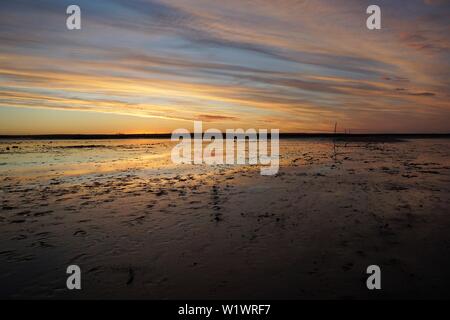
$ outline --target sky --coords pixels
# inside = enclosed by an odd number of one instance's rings
[[[231,129],[242,128],[279,129],[283,132],[331,132],[337,122],[339,131],[346,130],[355,133],[450,133],[450,0],[187,0],[34,0],[24,1],[16,0],[0,2],[0,134],[141,133],[164,133],[180,128],[192,129],[194,120],[203,120],[204,128]],[[372,3],[381,7],[382,30],[368,30],[366,26],[366,9]],[[76,3],[81,9],[81,30],[67,30],[66,25],[66,7]]]

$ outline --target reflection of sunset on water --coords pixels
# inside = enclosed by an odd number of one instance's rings
[[[87,284],[79,296],[85,298],[130,298],[130,293],[137,298],[225,298],[230,296],[243,298],[294,297],[335,297],[336,292],[367,298],[369,292],[360,288],[360,271],[373,261],[387,261],[383,269],[396,277],[400,283],[390,282],[391,295],[410,296],[403,283],[411,277],[405,268],[424,281],[413,281],[417,291],[414,296],[433,297],[446,289],[445,272],[450,265],[445,252],[449,234],[444,227],[447,220],[450,166],[449,139],[416,139],[401,141],[337,141],[306,138],[307,139],[280,139],[280,172],[275,176],[261,176],[257,166],[172,165],[170,151],[173,143],[168,140],[30,141],[3,141],[0,145],[1,220],[0,283],[12,280],[23,288],[19,293],[14,286],[3,286],[0,294],[21,297],[66,297],[67,291],[59,289],[65,273],[58,269],[75,261],[88,271],[84,275]],[[127,286],[129,269],[135,273],[137,285]],[[306,289],[287,293],[281,283]],[[406,254],[414,246],[414,261]],[[436,277],[430,279],[425,277],[431,270]],[[327,287],[315,286],[326,279]],[[443,268],[433,269],[437,262]],[[267,270],[271,270],[272,276],[267,278]]]

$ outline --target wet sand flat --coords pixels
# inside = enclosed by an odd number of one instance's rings
[[[329,139],[286,139],[280,141],[281,165],[277,176],[261,176],[259,168],[254,166],[173,165],[170,159],[171,142],[163,139],[123,141],[2,141],[0,145],[0,298],[50,298],[229,299],[418,298],[450,298],[450,139],[412,139],[395,142],[338,141],[336,145]],[[382,268],[382,291],[372,293],[366,289],[366,267],[374,263]],[[80,265],[82,272],[82,291],[66,290],[66,267],[71,264]]]

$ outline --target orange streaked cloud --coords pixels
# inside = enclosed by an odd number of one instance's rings
[[[450,104],[450,69],[448,3],[413,1],[406,7],[399,1],[382,2],[383,30],[369,31],[365,26],[367,1],[297,1],[231,0],[226,2],[205,0],[155,1],[78,1],[84,16],[82,31],[65,30],[65,9],[59,2],[47,0],[38,5],[31,1],[1,4],[0,61],[0,124],[14,116],[14,110],[42,110],[64,112],[86,112],[87,116],[95,113],[123,116],[123,131],[115,121],[109,130],[107,123],[100,126],[104,132],[130,131],[130,118],[150,119],[151,127],[146,132],[160,132],[186,126],[194,120],[204,120],[206,127],[229,128],[238,127],[279,128],[283,131],[329,131],[337,120],[341,128],[356,128],[365,132],[449,132]],[[23,133],[23,126],[2,125],[1,133]],[[97,132],[97,128],[83,126],[83,130]],[[158,128],[158,119],[165,123]],[[34,133],[31,126],[26,133]]]

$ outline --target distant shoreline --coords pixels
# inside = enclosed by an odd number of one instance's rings
[[[369,134],[319,133],[280,133],[280,139],[299,139],[318,138],[346,140],[387,140],[410,139],[435,139],[450,138],[450,133],[436,134],[411,133],[393,134],[392,133],[386,134]],[[171,139],[171,134],[166,134],[65,134],[31,135],[0,135],[0,140],[119,140],[142,139]]]

